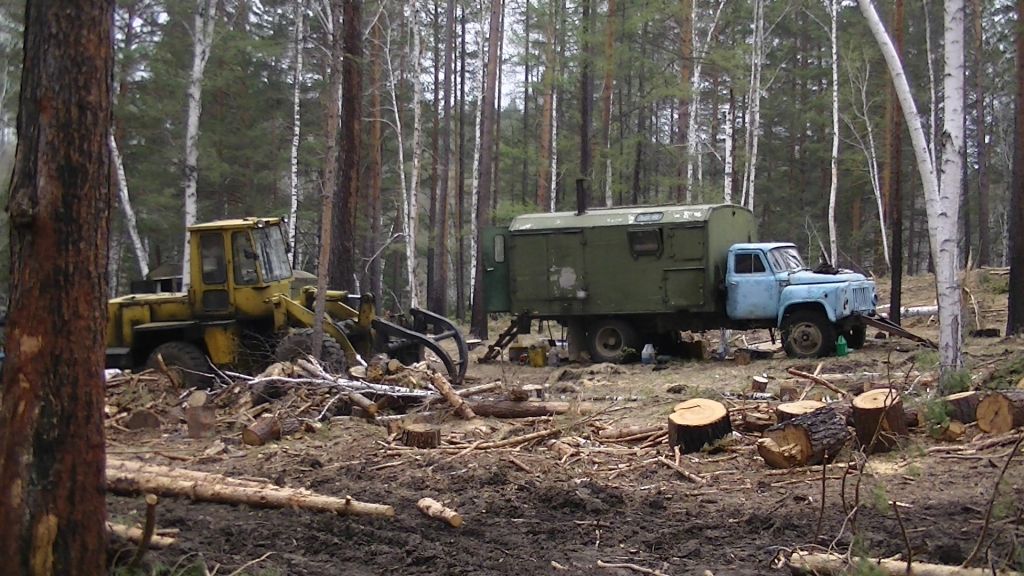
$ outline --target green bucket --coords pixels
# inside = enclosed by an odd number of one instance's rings
[[[836,355],[840,357],[847,355],[848,351],[847,341],[844,336],[840,335],[837,340],[836,345]]]

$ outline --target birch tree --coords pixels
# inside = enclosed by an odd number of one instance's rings
[[[212,46],[216,12],[217,0],[197,0],[197,9],[192,30],[193,44],[193,58],[188,83],[187,96],[188,100],[185,143],[184,210],[185,238],[182,258],[183,264],[182,276],[183,280],[182,289],[187,291],[190,286],[190,253],[188,228],[196,223],[197,215],[198,150],[199,122],[202,109],[202,91],[204,74]]]
[[[117,146],[113,129],[109,137],[112,161],[114,163],[120,202],[124,213],[126,226],[130,236],[139,268],[140,275],[145,278],[149,273],[148,256],[146,248],[138,231],[136,216],[131,203],[123,161]]]
[[[960,155],[963,151],[964,31],[963,26],[964,0],[946,0],[944,14],[944,50],[945,54],[944,101],[945,105],[941,189],[936,174],[935,167],[908,82],[894,47],[870,0],[858,0],[859,6],[883,54],[898,96],[910,133],[925,195],[929,237],[935,266],[937,299],[939,310],[940,336],[939,348],[941,369],[945,373],[961,367],[961,306],[957,266],[958,262],[957,229],[961,172]]]
[[[831,81],[832,85],[831,96],[832,127],[831,172],[829,206],[830,262],[835,266],[838,262],[838,233],[836,225],[836,207],[838,187],[839,129],[839,99],[838,66],[837,24],[839,5],[838,0],[826,0],[826,7],[830,20],[829,34],[831,49]]]
[[[703,62],[707,54],[723,8],[726,0],[720,0],[708,29],[706,36],[702,42],[693,47],[693,56],[696,62],[693,69],[692,78],[692,86],[696,87],[694,91],[692,106],[694,111],[699,112],[701,103],[701,93],[699,89],[701,81]],[[686,143],[687,149],[687,159],[685,183],[685,200],[687,204],[692,203],[692,182],[694,170],[694,163],[697,157],[698,133],[697,119],[698,113],[688,114]],[[691,6],[692,11],[691,20],[696,28],[697,16],[697,0],[693,0]]]
[[[292,250],[293,267],[298,265],[296,245],[296,240],[298,224],[298,204],[299,194],[298,171],[298,159],[300,139],[301,120],[300,115],[301,89],[303,69],[303,53],[305,0],[295,0],[295,27],[293,43],[294,49],[292,136],[291,144],[289,181],[290,189],[289,232],[289,245]]]
[[[756,171],[760,126],[761,85],[763,62],[765,53],[764,42],[764,0],[754,0],[754,33],[752,49],[750,57],[750,86],[748,91],[745,118],[744,152],[746,159],[744,174],[741,204],[752,210],[754,209],[754,190],[756,179]]]

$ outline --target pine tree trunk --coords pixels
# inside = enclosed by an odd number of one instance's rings
[[[888,126],[889,139],[891,143],[888,154],[888,214],[892,237],[891,248],[887,256],[891,275],[890,302],[890,320],[900,325],[899,313],[902,302],[903,250],[903,214],[902,169],[903,118],[902,110],[894,90],[891,86],[889,90],[892,112],[892,122]],[[902,59],[903,19],[903,0],[894,0],[893,17],[893,36],[894,48],[898,56]]]
[[[441,47],[439,25],[439,9],[438,0],[433,0],[432,34],[437,40],[433,45],[431,67],[433,71],[432,100],[433,107],[431,137],[431,166],[429,180],[430,191],[429,196],[428,221],[428,242],[426,256],[426,297],[428,309],[437,312],[434,307],[437,305],[438,293],[441,289],[437,281],[437,252],[436,248],[438,229],[439,148],[440,144],[439,120],[441,115],[440,104],[440,51]]]
[[[590,134],[592,105],[591,59],[589,55],[590,49],[591,11],[591,0],[582,0],[581,41],[582,45],[580,81],[581,90],[580,155],[580,174],[583,179],[591,180],[593,176]],[[586,204],[590,205],[589,197]],[[589,195],[589,185],[586,191]]]
[[[1015,117],[1015,131],[1009,215],[1009,224],[1006,232],[1009,242],[1008,259],[1010,267],[1008,290],[1009,296],[1006,335],[1024,333],[1024,114],[1018,113]],[[1016,111],[1024,110],[1024,58],[1017,58],[1017,72],[1015,102]],[[1015,44],[1018,54],[1024,54],[1024,31],[1019,26],[1016,32]],[[1016,10],[1018,22],[1024,22],[1024,0],[1016,0]]]
[[[370,229],[369,256],[371,260],[369,264],[369,291],[380,298],[382,294],[383,277],[381,237],[382,217],[381,186],[382,188],[382,170],[383,166],[381,148],[382,122],[381,93],[383,86],[380,81],[381,63],[381,31],[379,23],[374,23],[371,30],[370,83],[372,90],[371,100],[370,157],[369,169],[371,181],[370,190],[371,218]]]
[[[978,220],[979,248],[977,262],[978,266],[988,266],[991,262],[988,149],[985,109],[985,98],[983,81],[986,75],[984,61],[984,38],[982,24],[982,11],[981,0],[973,0],[973,23],[975,46],[975,77],[974,94],[975,98],[976,136],[978,171]]]
[[[107,309],[107,251],[113,191],[111,154],[114,53],[113,0],[30,2],[25,13],[23,67],[17,123],[18,143],[9,190],[10,257],[11,287],[7,319],[6,358],[2,372],[0,418],[0,550],[5,574],[45,576],[106,573],[105,480],[103,411],[105,388],[102,376]]]
[[[459,125],[457,194],[455,208],[456,260],[457,264],[456,273],[456,317],[458,321],[465,322],[466,313],[465,245],[464,241],[465,225],[464,209],[465,191],[465,148],[466,54],[466,15],[463,7],[460,18],[461,34],[460,39],[459,94],[459,106],[458,119]]]
[[[294,59],[295,65],[293,76],[293,95],[292,136],[290,156],[289,187],[290,204],[289,215],[289,245],[292,252],[292,266],[296,268],[299,264],[297,257],[296,243],[298,226],[298,203],[299,195],[298,172],[298,160],[301,122],[300,111],[303,68],[303,50],[304,36],[303,32],[305,8],[305,0],[296,0],[295,5]]]
[[[434,225],[435,234],[435,300],[430,307],[432,311],[443,316],[447,315],[448,285],[448,192],[450,187],[451,161],[451,124],[452,77],[455,21],[455,0],[448,0],[445,19],[444,48],[443,120],[440,138],[440,177],[437,198],[437,219]]]
[[[493,131],[495,120],[495,103],[498,61],[498,44],[500,33],[502,14],[502,0],[492,0],[490,9],[489,40],[486,74],[482,102],[482,112],[480,170],[480,179],[482,186],[474,217],[478,223],[476,241],[478,247],[482,246],[481,225],[487,221],[490,202],[490,184],[493,172]],[[482,250],[477,249],[474,255],[477,272],[474,284],[471,323],[473,333],[479,338],[487,339],[487,317],[484,312],[483,301],[482,273],[484,264]]]
[[[329,282],[334,289],[351,289],[356,281],[358,268],[355,236],[357,201],[359,196],[361,167],[360,161],[361,143],[362,95],[362,21],[361,16],[362,0],[340,0],[343,13],[343,36],[344,58],[342,64],[342,79],[345,102],[341,108],[339,169],[336,175],[337,185],[332,227]]]
[[[198,148],[199,124],[202,106],[202,83],[212,44],[215,21],[217,0],[197,0],[197,10],[195,15],[193,31],[193,59],[187,92],[188,108],[186,126],[184,184],[184,213],[185,235],[182,259],[182,265],[183,291],[189,289],[191,268],[188,227],[196,223],[197,217]]]
[[[692,135],[690,128],[691,120],[691,104],[694,99],[694,93],[699,90],[699,79],[694,77],[694,57],[693,36],[695,0],[682,0],[678,6],[678,22],[680,37],[680,94],[678,110],[677,150],[681,151],[686,150],[687,154],[678,164],[678,174],[679,182],[675,195],[676,200],[688,204],[692,203],[691,171],[686,168],[692,159],[689,139]]]
[[[602,104],[601,137],[606,167],[605,172],[605,206],[610,208],[613,204],[612,191],[613,190],[610,134],[612,98],[612,82],[614,66],[615,0],[608,0],[607,4],[604,64],[604,78],[602,88]]]

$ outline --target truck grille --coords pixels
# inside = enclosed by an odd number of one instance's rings
[[[863,311],[869,311],[874,309],[874,292],[871,286],[853,287],[852,298],[852,307],[854,311],[862,312]]]

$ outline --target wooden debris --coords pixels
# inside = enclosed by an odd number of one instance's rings
[[[510,401],[492,401],[488,402],[474,402],[469,404],[475,414],[484,417],[507,418],[524,418],[564,414],[577,409],[580,414],[585,414],[596,410],[595,406],[589,403],[574,404],[569,402],[537,401],[524,402]]]
[[[966,431],[966,426],[958,421],[952,419],[944,424],[937,425],[935,429],[930,431],[931,436],[938,440],[951,441],[955,441],[962,437]]]
[[[948,403],[951,410],[950,418],[958,421],[964,424],[968,424],[977,421],[977,408],[983,396],[982,392],[974,391],[967,391],[946,396],[944,400]]]
[[[887,452],[897,445],[898,439],[909,435],[901,397],[896,389],[879,389],[863,393],[852,401],[854,425],[858,440],[868,453]]]
[[[120,537],[137,544],[141,543],[143,535],[143,529],[136,527],[131,527],[121,524],[108,522],[106,523],[107,531]],[[148,545],[148,549],[164,549],[170,547],[176,542],[176,538],[172,537],[154,534],[150,538]]]
[[[466,420],[470,420],[476,417],[474,411],[455,391],[446,378],[436,372],[431,375],[431,382],[436,390],[446,399],[460,417]]]
[[[780,400],[783,402],[791,402],[798,401],[801,394],[797,383],[792,381],[788,381],[780,383]]]
[[[281,426],[280,421],[275,415],[263,415],[255,423],[244,429],[241,436],[244,444],[251,446],[261,446],[271,441],[277,440],[281,438]]]
[[[823,463],[834,458],[851,437],[850,433],[843,418],[827,406],[767,429],[764,433],[764,438],[771,439],[775,444],[758,442],[758,452],[770,466],[782,468]],[[798,450],[789,447],[794,445]]]
[[[457,512],[430,498],[425,497],[419,500],[416,505],[417,509],[429,517],[444,521],[456,528],[460,527],[463,523],[462,517]]]
[[[779,404],[776,408],[776,419],[778,423],[781,423],[811,412],[825,406],[825,403],[812,400],[804,400]]]
[[[536,473],[524,463],[513,456],[509,455],[508,459],[511,463],[525,472],[532,475]]]
[[[170,468],[161,466],[137,464],[125,466],[126,462],[108,461],[106,473],[108,491],[120,495],[132,495],[142,493],[151,493],[163,496],[187,497],[195,501],[250,505],[268,508],[297,508],[315,511],[354,515],[373,515],[394,516],[394,509],[390,506],[359,502],[348,496],[341,498],[325,496],[308,490],[279,487],[268,482],[264,484],[256,482],[228,478],[220,475]]]
[[[681,475],[689,481],[699,485],[702,485],[707,481],[699,476],[687,470],[681,466],[664,457],[660,456],[659,455],[658,460]]]
[[[1019,576],[1019,572],[1003,570],[993,570],[989,568],[970,568],[932,564],[914,561],[909,563],[902,560],[876,559],[867,559],[872,567],[882,574],[893,576],[970,576]],[[821,576],[847,574],[851,568],[850,560],[846,555],[798,552],[792,554],[788,562],[792,575],[810,575]]]
[[[978,426],[983,432],[995,434],[1005,433],[1013,429],[1024,425],[1024,389],[1015,388],[989,392],[977,405],[976,413]]]
[[[764,376],[753,376],[751,380],[751,392],[764,392],[767,390],[767,386],[769,382],[768,378]]]
[[[413,423],[406,426],[402,434],[402,442],[407,446],[418,448],[434,448],[440,445],[441,436],[439,427],[426,424]]]
[[[378,409],[378,405],[367,397],[357,392],[350,392],[348,395],[349,402],[355,407],[359,407],[362,411],[362,415],[371,420],[375,419]]]
[[[726,436],[732,432],[731,421],[725,406],[718,402],[702,398],[695,398],[676,405],[674,410],[668,419],[668,435],[669,445],[673,447],[679,446],[683,452],[688,453],[700,451],[706,444],[710,444]]]
[[[648,435],[653,433],[662,431],[664,427],[656,425],[636,425],[623,428],[610,428],[602,430],[598,433],[598,437],[603,440],[619,440],[633,436]]]
[[[152,494],[146,494],[145,499],[147,505],[145,521],[141,536],[138,542],[139,546],[135,554],[127,566],[129,570],[138,569],[154,535],[155,523],[155,513],[156,505],[158,500],[156,496]]]
[[[849,393],[837,387],[828,381],[818,376],[797,370],[793,368],[789,368],[787,372],[796,377],[808,380],[814,383],[822,386],[836,393],[841,397],[846,397]]]
[[[558,455],[560,459],[569,457],[576,453],[576,449],[559,440],[552,440],[544,444],[546,448]]]
[[[130,430],[149,429],[159,429],[162,423],[160,418],[153,412],[149,410],[134,410],[125,422],[124,426]]]
[[[216,430],[216,410],[214,406],[207,406],[188,406],[185,410],[185,418],[189,438],[202,438],[214,435]]]
[[[777,423],[771,414],[754,411],[748,411],[743,413],[743,417],[739,425],[742,429],[751,432],[756,432],[760,433]]]

